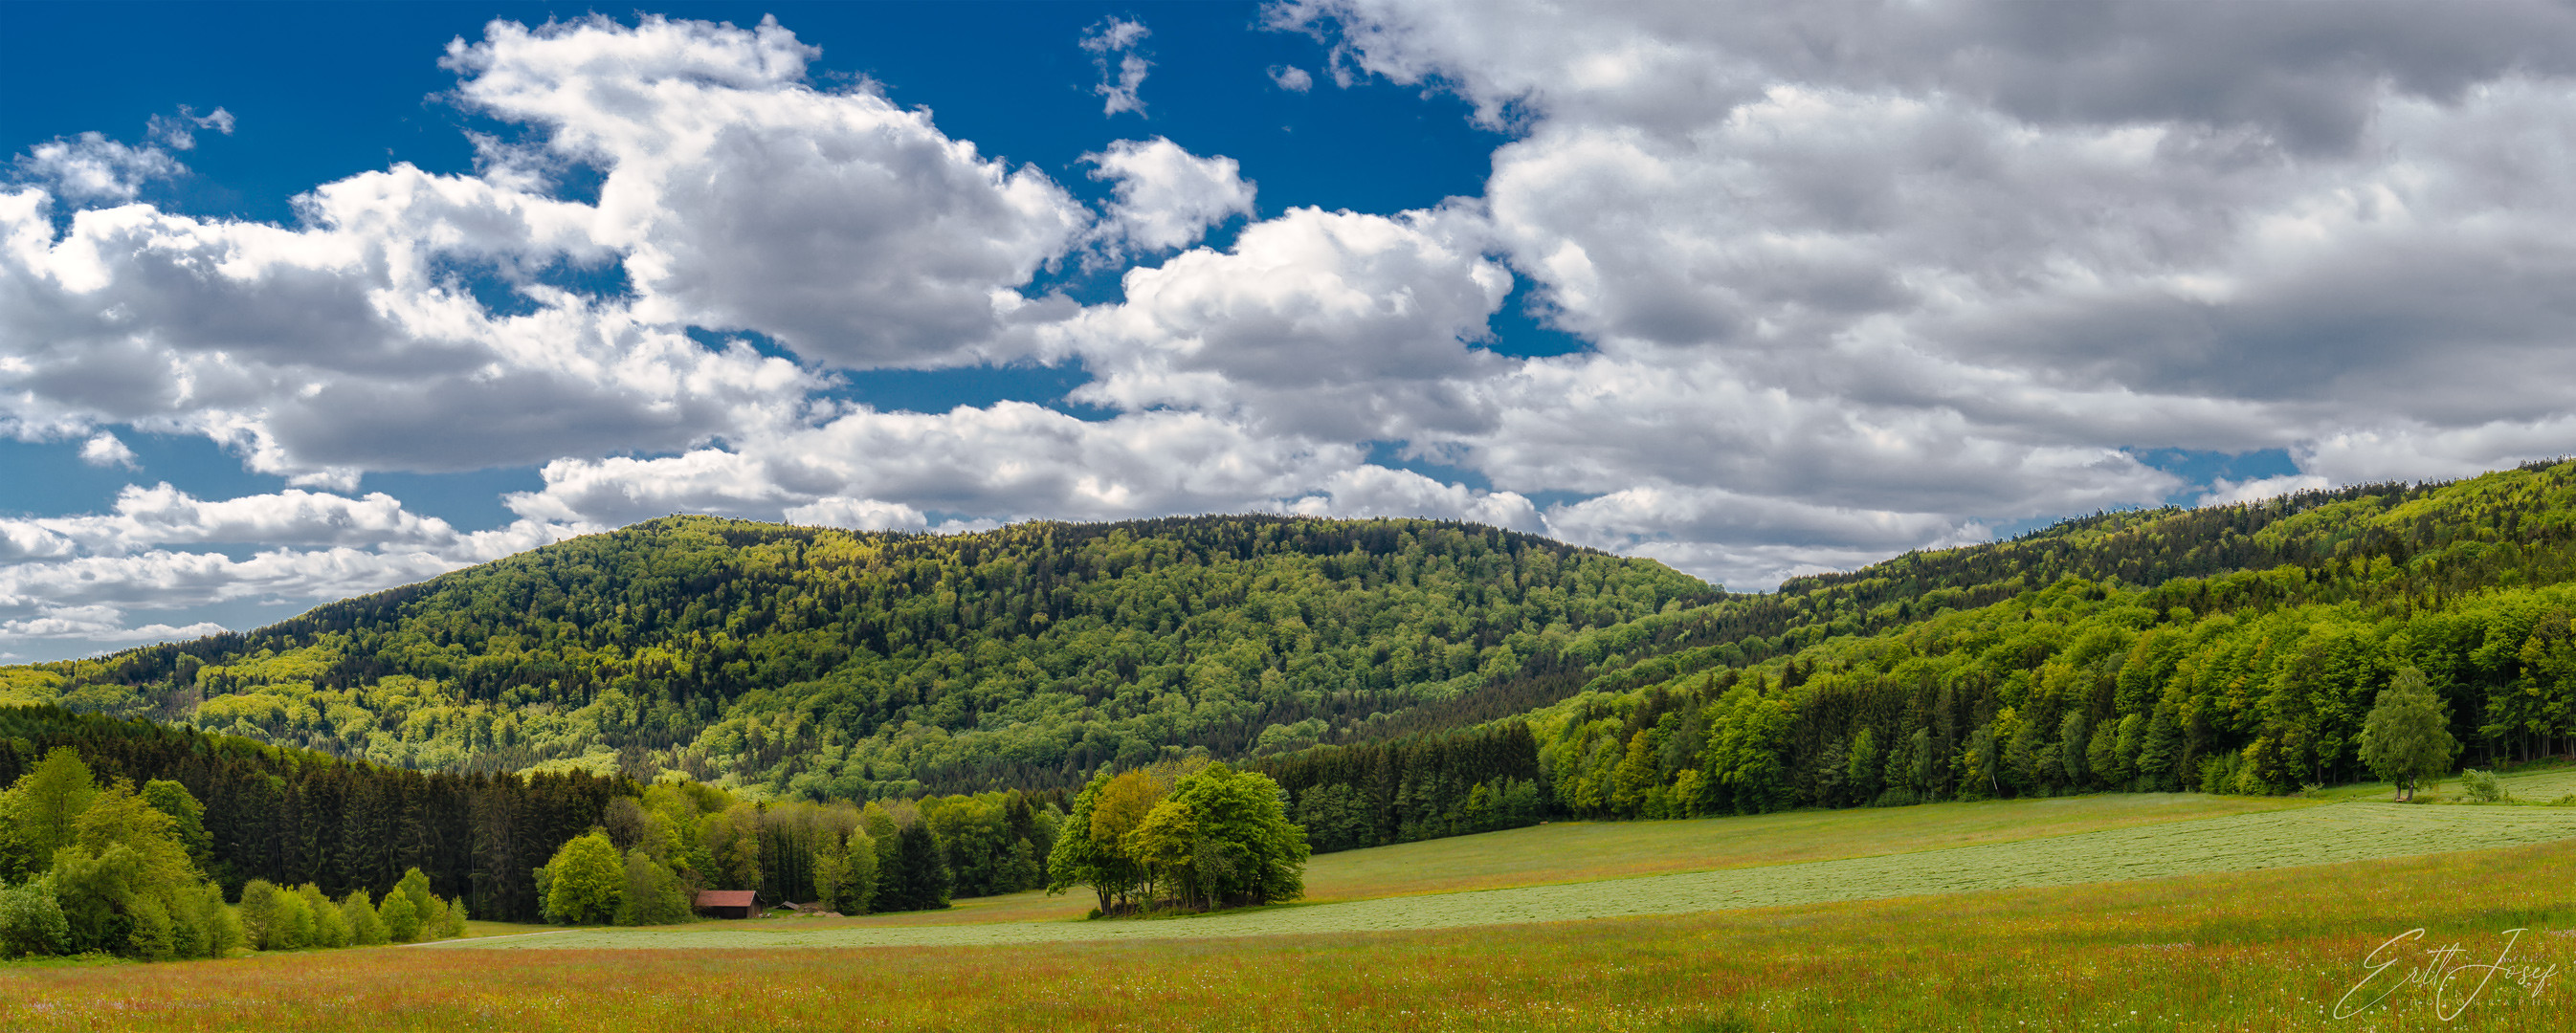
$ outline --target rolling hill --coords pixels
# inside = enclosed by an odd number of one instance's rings
[[[678,516],[562,543],[404,588],[332,604],[269,628],[80,661],[0,669],[0,698],[149,717],[395,765],[445,770],[673,771],[779,794],[854,797],[1075,785],[1092,770],[1190,752],[1258,761],[1297,793],[1334,783],[1370,800],[1348,846],[1449,830],[1471,787],[1503,775],[1540,782],[1549,809],[1606,817],[2132,787],[2276,789],[2352,775],[2349,726],[2395,663],[2418,663],[2455,702],[2455,733],[2490,757],[2542,752],[2568,734],[2540,675],[2566,626],[2554,588],[2576,577],[2576,464],[2542,465],[2447,484],[2366,486],[2232,506],[2095,514],[2001,543],[1905,555],[1858,571],[1793,580],[1774,593],[1728,594],[1658,565],[1490,528],[1436,521],[1210,517],[1089,525],[1035,523],[961,536],[871,534]],[[2088,752],[2102,728],[2112,760],[2066,759],[2070,717],[2081,712]],[[2541,709],[2497,725],[2527,688]],[[1529,745],[1467,748],[1519,727]],[[2137,769],[2152,734],[2164,766]]]
[[[646,776],[665,770],[787,793],[862,799],[937,790],[1074,785],[1103,763],[1137,764],[1193,748],[1228,757],[1300,747],[1380,715],[1475,690],[1575,636],[1720,599],[1723,593],[1660,565],[1489,528],[1429,521],[1214,517],[1092,525],[1035,523],[961,536],[878,534],[677,516],[561,543],[400,589],[328,605],[269,628],[79,661],[0,670],[0,698],[191,723],[209,730],[403,766],[459,771],[574,766]]]

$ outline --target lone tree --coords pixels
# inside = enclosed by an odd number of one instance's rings
[[[2446,773],[2459,745],[2448,729],[2449,710],[2418,669],[2409,666],[2399,670],[2367,716],[2361,738],[2360,758],[2376,775],[2397,785],[2399,801],[2411,799],[2419,779]]]

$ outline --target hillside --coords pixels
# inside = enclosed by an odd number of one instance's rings
[[[2405,653],[2454,699],[2455,733],[2485,756],[2542,750],[2550,718],[2491,718],[2501,687],[2528,683],[2520,651],[2576,568],[2576,474],[2557,464],[2440,485],[2371,485],[2234,506],[2095,514],[2001,543],[1901,556],[1856,572],[1793,580],[1774,593],[1729,595],[1655,565],[1489,528],[1429,521],[1211,517],[1095,525],[1031,524],[953,537],[856,533],[690,517],[657,520],[316,610],[270,628],[76,662],[0,669],[0,698],[188,722],[245,737],[434,770],[672,770],[780,793],[854,798],[1075,784],[1091,770],[1199,748],[1221,758],[1257,757],[1288,786],[1347,785],[1356,810],[1315,826],[1319,846],[1367,844],[1560,814],[1635,815],[1922,798],[2033,793],[2134,785],[2146,736],[2166,736],[2155,786],[2198,788],[2203,763],[2267,740],[2251,789],[2351,776],[2351,722],[2399,653],[2350,660],[2308,633],[2330,622],[2350,641],[2429,636],[2434,614],[2466,645]],[[2338,665],[2342,697],[2313,700],[2313,721],[2268,701],[2282,649]],[[2132,760],[2040,771],[2076,710]],[[1782,723],[1724,766],[1706,753],[1726,725],[1713,708],[1741,684],[1742,719]],[[2154,731],[2158,703],[2184,674],[2195,680]],[[1475,784],[1490,786],[1482,818],[1460,817]],[[2490,611],[2521,615],[2489,646]],[[1919,778],[1889,775],[1901,751]],[[1650,755],[1623,769],[1644,732]]]
[[[2219,509],[2118,514],[2080,520],[2010,543],[1913,556],[1708,610],[1717,615],[1763,605],[1810,615],[1785,634],[1687,648],[1594,676],[1589,692],[1464,731],[1303,752],[1263,763],[1293,794],[1319,849],[1401,841],[1520,824],[1546,812],[1591,817],[1665,817],[2132,789],[2269,795],[2369,778],[2358,757],[2362,719],[2398,669],[2417,668],[2447,703],[2461,763],[2483,768],[2564,753],[2576,739],[2576,463],[2528,467],[2444,485],[2367,487]]]
[[[662,769],[807,795],[863,799],[959,788],[1072,786],[1104,763],[1135,764],[1194,747],[1225,757],[1310,745],[1331,731],[1510,676],[1572,636],[1719,599],[1723,593],[1659,565],[1494,529],[1435,521],[1212,517],[1091,525],[1034,523],[960,536],[866,533],[679,516],[565,542],[400,589],[332,604],[269,628],[83,661],[0,669],[0,698],[194,723],[210,730],[410,767],[474,771],[571,764],[648,776]]]

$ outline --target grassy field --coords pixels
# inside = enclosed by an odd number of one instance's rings
[[[1359,934],[836,950],[528,951],[383,948],[178,964],[24,969],[0,974],[0,1028],[16,1030],[986,1030],[1138,1031],[1449,1030],[2423,1030],[2529,1031],[2563,1028],[2576,1003],[2559,976],[2534,984],[2525,971],[2451,989],[2454,1021],[2439,1020],[2435,991],[2401,981],[2431,957],[2423,948],[2457,943],[2487,963],[2523,928],[2504,961],[2576,972],[2576,906],[2569,901],[2576,840],[2529,847],[2131,882],[1520,926]],[[2364,960],[2389,939],[2416,927],[2429,930],[2355,1000],[2395,986],[2388,999],[2350,1019],[2333,1015],[2338,998],[2370,974]]]
[[[668,930],[572,930],[471,922],[467,941],[182,963],[0,966],[0,1030],[796,1030],[1690,1030],[1963,1029],[2531,1030],[2565,1028],[2576,970],[2576,807],[2393,806],[2378,787],[2349,787],[2324,800],[2117,796],[1669,822],[1559,825],[1317,857],[1309,877],[1322,903],[1172,920],[1109,923],[1065,921],[1087,902],[1028,894],[966,902],[950,912],[855,919],[704,923]],[[2404,981],[2447,943],[2491,962],[2516,928],[2506,971],[2472,996],[2464,976],[2450,986],[2455,1021],[2441,1021],[2434,990]],[[2332,1011],[2376,947],[2415,927],[2429,933],[2380,956],[2399,959],[2355,1000],[2397,988],[2381,1005],[2346,1019]],[[2508,778],[2517,797],[2545,800],[2576,772],[2560,768]]]
[[[667,929],[601,929],[509,939],[453,941],[433,949],[664,949],[934,946],[1351,933],[1546,922],[2077,884],[2384,858],[2576,838],[2576,808],[2444,807],[2349,803],[2173,822],[1905,854],[1890,854],[1700,872],[1290,906],[1148,922],[1041,922],[890,926],[783,920],[747,923],[703,923]]]
[[[1529,828],[1318,855],[1307,868],[1307,902],[1318,903],[1737,868],[1921,851],[2312,806],[2319,801],[2284,798],[2215,797],[2197,794],[2113,794],[2044,800],[1953,803],[1879,810],[1806,811],[1746,817],[1630,822],[1561,822]],[[898,927],[1080,919],[1095,903],[1086,891],[1052,897],[1036,892],[958,901],[951,910],[797,922],[817,926]]]

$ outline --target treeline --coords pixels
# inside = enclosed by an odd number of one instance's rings
[[[632,781],[577,772],[532,775],[427,773],[379,766],[137,720],[73,713],[54,707],[0,706],[0,781],[17,779],[58,747],[71,747],[101,779],[174,782],[203,805],[204,872],[235,897],[251,879],[292,887],[310,883],[335,900],[357,890],[381,897],[412,868],[427,873],[433,895],[466,901],[473,914],[499,920],[530,921],[540,914],[533,872],[562,842],[600,823],[610,800],[641,791]]]
[[[842,914],[946,908],[954,897],[1010,893],[1046,885],[1045,859],[1054,847],[1063,814],[1060,795],[1015,791],[854,804],[849,801],[756,803],[703,784],[665,782],[611,801],[601,827],[567,841],[535,875],[545,920],[570,924],[656,925],[688,920],[691,900],[700,889],[750,889],[767,905],[815,904]]]
[[[427,893],[427,879],[415,868],[377,902],[362,889],[332,901],[310,882],[292,891],[255,878],[242,888],[238,907],[202,871],[209,845],[201,804],[176,782],[155,779],[139,787],[124,778],[101,784],[71,747],[57,747],[0,791],[0,958],[28,955],[109,954],[147,961],[223,957],[242,947],[275,950],[405,942],[461,935],[465,910]]]
[[[1442,736],[1425,736],[1347,747],[1329,747],[1261,760],[1254,767],[1277,781],[1293,800],[1292,813],[1317,853],[1537,824],[1551,813],[1535,738],[1526,723],[1516,721]]]
[[[44,707],[0,707],[0,785],[30,773],[46,757],[68,747],[100,780],[169,785],[193,801],[194,865],[230,899],[241,900],[246,884],[307,888],[337,902],[359,893],[378,900],[409,878],[425,880],[420,891],[495,921],[537,921],[550,915],[542,868],[569,842],[597,829],[621,858],[640,848],[658,869],[632,873],[665,901],[676,895],[683,903],[648,912],[660,922],[687,918],[686,898],[699,889],[751,889],[771,903],[833,899],[851,913],[945,907],[953,895],[978,896],[1038,888],[1067,798],[1062,792],[994,792],[869,804],[752,801],[710,785],[675,781],[645,787],[623,778],[572,772],[533,775],[428,773],[393,769],[181,728]],[[847,863],[854,833],[886,856],[869,882],[852,883],[833,868]]]
[[[878,799],[1000,788],[1075,788],[1101,767],[1133,768],[1195,751],[1224,758],[1288,751],[1332,738],[1379,715],[1511,677],[1574,636],[1717,600],[1723,593],[1661,566],[1493,528],[1448,522],[1229,516],[1090,525],[1035,523],[958,536],[857,533],[680,516],[565,542],[405,588],[327,606],[270,628],[80,661],[0,670],[0,698],[193,722],[216,731],[407,767],[457,772],[605,762],[641,782],[667,771],[808,799]]]

